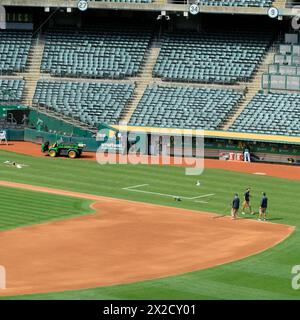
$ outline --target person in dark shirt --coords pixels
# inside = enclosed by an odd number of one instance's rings
[[[265,192],[263,192],[262,195],[260,206],[259,217],[258,221],[259,220],[260,222],[263,218],[264,221],[266,221],[266,213],[268,205],[268,199]]]
[[[240,204],[240,200],[237,193],[236,195],[235,193],[232,203],[232,208],[231,213],[232,219],[236,219],[237,217]]]
[[[250,202],[250,188],[247,188],[244,194],[244,200],[242,210],[242,214],[245,214],[245,209],[248,208],[249,208],[250,213],[249,211],[249,213],[254,214],[251,207]]]

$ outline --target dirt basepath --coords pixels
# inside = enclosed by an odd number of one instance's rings
[[[243,219],[233,221],[228,217],[216,218],[217,215],[130,201],[60,190],[15,183],[0,180],[0,186],[11,187],[91,199],[96,201],[93,205],[96,213],[66,220],[41,224],[0,232],[0,265],[5,266],[7,273],[7,289],[0,291],[0,295],[15,295],[69,290],[128,283],[180,274],[211,267],[246,257],[267,249],[284,240],[294,229],[289,226]]]
[[[205,168],[214,168],[238,172],[254,174],[264,174],[270,176],[289,179],[294,180],[300,180],[300,166],[282,165],[273,164],[257,163],[248,163],[233,161],[224,161],[209,159],[205,159]],[[5,150],[14,152],[33,156],[44,157],[40,150],[40,145],[28,142],[11,142],[8,146],[4,145],[0,145],[0,150]],[[96,160],[96,154],[93,152],[85,152],[83,157],[79,160]],[[147,156],[140,156],[145,161],[149,159]],[[172,158],[171,163],[172,164],[176,163],[176,158]],[[122,157],[119,161],[127,161],[126,157]],[[158,158],[158,163],[162,164],[162,159]],[[79,159],[74,160],[78,161]]]

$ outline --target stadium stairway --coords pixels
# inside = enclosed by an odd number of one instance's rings
[[[87,130],[91,132],[95,135],[97,134],[98,130],[90,125],[84,123],[73,118],[69,117],[50,109],[42,107],[34,107],[32,108],[40,113],[53,118],[60,121],[62,120],[66,123],[70,125],[75,126],[84,130]]]
[[[161,48],[161,43],[159,39],[159,35],[157,34],[152,41],[149,48],[147,50],[145,56],[144,61],[141,67],[141,70],[137,77],[132,78],[136,85],[133,97],[126,107],[124,109],[122,113],[120,122],[124,123],[128,123],[139,102],[143,95],[146,88],[149,84],[153,82],[152,72]]]
[[[20,75],[24,76],[25,82],[25,88],[23,96],[23,102],[25,105],[32,106],[32,101],[35,91],[37,83],[40,77],[40,68],[44,49],[45,43],[43,35],[41,33],[34,37],[32,41],[32,45],[29,53],[28,62],[26,68],[26,72]]]
[[[170,81],[164,81],[160,78],[153,76],[153,70],[160,52],[161,48],[161,42],[158,32],[152,40],[150,46],[147,50],[139,75],[130,79],[135,82],[136,87],[132,99],[124,109],[121,116],[121,122],[124,124],[128,123],[131,117],[139,103],[146,89],[149,84],[154,84],[168,86],[168,85],[172,86],[176,85],[177,86],[202,87],[225,89],[229,88],[244,91],[247,84],[244,83],[232,85],[214,84],[210,84],[198,83],[194,82],[192,83],[177,81],[176,82]]]
[[[39,33],[36,37],[33,37],[32,44],[29,54],[26,68],[25,73],[21,73],[13,78],[18,78],[22,77],[25,81],[25,86],[22,98],[22,103],[25,105],[35,109],[39,112],[52,117],[59,120],[63,120],[68,123],[79,127],[83,129],[87,129],[93,132],[97,132],[86,124],[67,117],[54,111],[43,108],[37,108],[32,106],[32,102],[35,92],[38,80],[42,78],[52,78],[49,76],[42,76],[40,71],[41,65],[45,44],[45,39],[43,33]],[[74,78],[71,79],[74,80]]]
[[[275,44],[273,44],[265,56],[262,62],[256,71],[251,82],[247,85],[244,97],[237,107],[233,109],[227,117],[222,124],[219,129],[222,130],[228,131],[229,128],[234,122],[246,107],[255,95],[261,88],[262,79],[262,75],[268,70],[268,66],[273,60],[276,52],[275,48]]]

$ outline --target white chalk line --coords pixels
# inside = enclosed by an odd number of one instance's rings
[[[207,201],[196,200],[193,202],[201,203],[203,203],[207,204],[208,202]]]
[[[123,188],[121,189],[132,189],[144,186],[148,186],[150,184],[140,184],[142,185],[137,185]]]
[[[194,197],[188,198],[191,200],[200,198],[207,197],[215,195],[216,194],[204,194],[206,195],[202,195]]]
[[[135,189],[137,188],[145,186],[149,186],[149,184],[140,184],[142,185],[138,185],[121,188],[124,190],[125,190],[142,193],[150,194],[168,197],[185,199],[188,200],[195,200],[194,202],[203,203],[209,203],[206,201],[196,200],[195,199],[203,198],[205,197],[209,197],[214,195],[216,194],[206,194],[198,196],[192,197],[188,197],[179,195],[169,194],[162,193]]]

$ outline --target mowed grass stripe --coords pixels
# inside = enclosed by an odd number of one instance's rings
[[[23,203],[30,202],[30,208],[33,209],[37,208],[47,210],[59,209],[62,210],[73,210],[74,208],[78,208],[78,205],[81,206],[81,204],[77,202],[69,201],[65,200],[67,201],[61,202],[62,201],[57,202],[57,200],[51,198],[47,198],[43,200],[45,202],[41,202],[38,198],[38,195],[36,196],[37,198],[36,199],[31,196],[20,198],[25,202]],[[19,206],[19,204],[15,204],[15,202],[11,199],[11,195],[6,197],[1,198],[5,201],[10,202],[10,206],[12,209],[15,205]],[[2,192],[1,195],[2,197]]]
[[[17,188],[8,187],[4,187],[0,186],[1,199],[11,200],[13,205],[15,199],[19,197],[26,201],[31,201],[31,204],[36,205],[40,207],[44,206],[49,208],[49,203],[51,206],[54,205],[64,206],[69,209],[71,204],[75,206],[83,204],[80,198],[76,198],[69,196],[62,196],[58,195],[58,197],[53,197],[53,195],[45,192],[33,191]],[[62,199],[62,201],[58,201],[57,199]],[[12,199],[12,189],[13,191],[13,197]]]
[[[49,205],[49,207],[43,206],[38,207],[38,204],[34,206],[30,205],[30,208],[28,208],[20,207],[20,203],[8,203],[9,209],[6,209],[5,212],[1,213],[0,214],[1,217],[9,215],[9,213],[13,214],[14,217],[20,217],[25,216],[28,218],[32,217],[36,217],[40,211],[42,216],[57,217],[61,216],[72,215],[74,211],[75,212],[85,211],[84,210],[81,206],[78,208],[72,204],[70,204],[70,207],[62,206],[60,206],[58,202],[54,205]],[[21,201],[25,204],[27,202]]]
[[[11,188],[0,187],[1,208],[0,215],[0,230],[4,230],[53,220],[64,219],[92,212],[94,211],[88,206],[92,203],[86,199],[82,199],[37,192]]]

